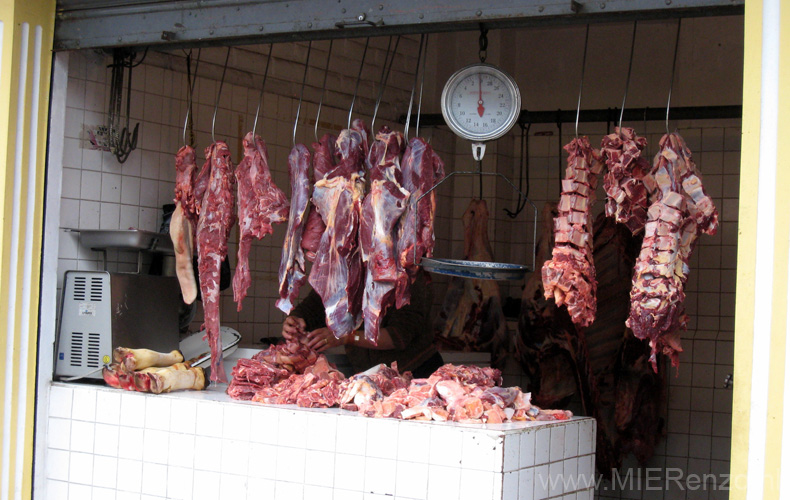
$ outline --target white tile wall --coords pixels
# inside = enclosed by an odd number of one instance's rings
[[[588,488],[583,478],[593,477],[593,453],[580,442],[593,442],[595,425],[591,418],[549,423],[537,422],[482,426],[371,419],[337,409],[309,410],[288,406],[262,406],[234,401],[220,391],[125,398],[126,394],[111,388],[57,383],[51,387],[51,401],[99,401],[90,419],[76,406],[49,419],[50,440],[46,454],[47,499],[63,499],[62,493],[98,495],[102,498],[235,499],[243,498],[312,499],[330,498],[452,499],[530,499],[548,491],[556,499]],[[145,415],[145,425],[132,427],[122,420],[107,424],[100,421],[105,401],[136,415]],[[172,422],[188,421],[194,413],[220,416],[236,425],[234,430],[218,422],[171,427]],[[563,429],[562,454],[551,456],[552,443],[537,436],[557,436],[557,429]],[[297,440],[266,438],[260,436],[282,436],[292,432],[307,436]],[[336,436],[331,447],[326,439],[313,443],[311,436]],[[570,435],[580,441],[577,447],[566,446]],[[536,447],[546,447],[546,453],[536,453]]]

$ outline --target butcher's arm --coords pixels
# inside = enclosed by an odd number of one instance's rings
[[[291,311],[289,317],[301,318],[305,323],[305,331],[308,332],[326,326],[325,310],[320,297],[314,290],[310,290],[309,294]]]

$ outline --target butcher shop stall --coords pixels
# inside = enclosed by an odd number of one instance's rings
[[[254,4],[63,0],[57,6],[50,101],[33,486],[34,498],[127,499],[355,498],[454,499],[728,498],[733,407],[736,260],[741,172],[744,30],[743,1],[538,2],[427,5],[369,2],[266,2]],[[380,353],[410,351],[399,364]],[[305,312],[312,302],[318,306],[317,321]]]

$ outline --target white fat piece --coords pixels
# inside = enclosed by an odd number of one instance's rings
[[[194,275],[193,264],[194,238],[192,225],[189,220],[185,217],[181,205],[177,203],[176,208],[171,217],[170,226],[170,236],[174,247],[176,263],[176,273],[181,290],[183,299],[186,304],[191,304],[196,300],[198,288]]]

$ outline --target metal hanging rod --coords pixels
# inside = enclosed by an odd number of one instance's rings
[[[66,50],[123,46],[161,46],[169,49],[227,44],[238,45],[375,36],[399,35],[477,30],[482,22],[487,29],[502,29],[596,23],[621,22],[637,19],[647,20],[729,15],[743,15],[745,0],[688,0],[684,1],[652,0],[617,1],[585,0],[547,2],[543,0],[530,0],[518,2],[489,2],[484,7],[471,2],[445,2],[442,6],[410,0],[395,2],[373,3],[366,0],[310,0],[247,2],[240,3],[234,0],[213,0],[209,2],[119,2],[111,0],[60,0],[55,18],[54,50]],[[305,12],[312,13],[307,20]]]
[[[742,119],[742,105],[733,105],[731,106],[706,106],[672,107],[672,120],[733,119]],[[577,111],[573,110],[539,111],[521,110],[517,123],[521,124],[558,123],[575,123]],[[623,115],[625,121],[664,121],[666,117],[666,106],[651,108],[625,108]],[[616,122],[620,114],[620,108],[607,108],[604,109],[581,110],[579,114],[579,122]],[[423,126],[445,126],[442,114],[423,114],[420,119]],[[400,123],[406,123],[406,115],[402,115],[399,119]]]

